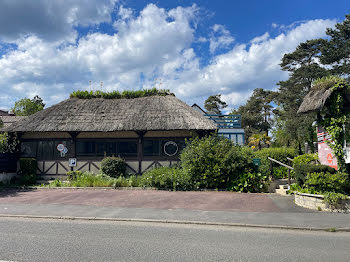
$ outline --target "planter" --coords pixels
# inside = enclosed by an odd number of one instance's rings
[[[347,213],[350,212],[350,198],[343,200],[339,200],[337,207],[337,208],[330,206],[326,203],[324,201],[324,195],[310,194],[295,192],[295,203],[299,206],[306,208],[320,211],[337,212]]]

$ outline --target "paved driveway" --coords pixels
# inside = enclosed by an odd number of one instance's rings
[[[208,211],[255,212],[311,212],[307,210],[296,206],[293,201],[293,197],[287,196],[280,196],[273,194],[257,194],[224,192],[176,192],[152,190],[130,190],[76,189],[37,189],[39,190],[17,191],[6,191],[0,192],[0,204],[47,204],[70,205],[80,205],[100,207],[133,208],[179,209],[203,210]]]

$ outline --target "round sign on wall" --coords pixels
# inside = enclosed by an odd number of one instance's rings
[[[65,147],[64,144],[61,143],[57,145],[57,150],[61,152],[63,151]]]
[[[178,150],[178,146],[175,142],[171,141],[169,141],[164,144],[164,153],[168,156],[173,156],[177,154]]]

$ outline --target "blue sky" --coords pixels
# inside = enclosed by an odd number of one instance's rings
[[[344,19],[345,14],[350,13],[350,4],[343,0],[334,2],[321,0],[269,1],[242,1],[204,0],[194,1],[182,0],[176,1],[164,0],[160,1],[96,0],[35,1],[15,0],[0,1],[0,108],[10,109],[16,100],[26,97],[41,96],[48,106],[67,98],[71,91],[79,89],[98,89],[102,80],[104,90],[118,90],[148,88],[153,86],[170,89],[180,98],[189,104],[196,103],[201,104],[210,95],[220,93],[231,109],[245,102],[254,88],[259,87],[274,90],[277,82],[288,77],[287,73],[281,71],[278,65],[283,55],[294,50],[299,43],[314,38],[325,37],[325,29]]]

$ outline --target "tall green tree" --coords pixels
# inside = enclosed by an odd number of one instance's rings
[[[221,114],[221,110],[227,107],[227,106],[226,102],[222,101],[221,98],[221,94],[216,94],[218,95],[213,95],[208,97],[205,101],[204,106],[206,110],[210,113],[219,114]]]
[[[331,70],[333,74],[350,76],[350,14],[345,16],[345,20],[341,23],[337,23],[334,28],[328,28],[325,33],[330,37],[323,43],[321,51],[323,53],[320,57],[322,64],[331,66],[332,68]]]
[[[268,137],[268,132],[272,125],[272,107],[271,103],[274,96],[274,92],[262,89],[263,88],[258,88],[253,91],[252,96],[248,99],[245,105],[240,106],[237,110],[233,110],[231,114],[240,114],[242,119],[242,126],[245,131],[246,142],[249,142],[249,137],[255,134],[265,133]]]
[[[26,98],[21,99],[18,101],[16,101],[14,106],[12,109],[12,110],[15,115],[22,116],[28,116],[33,114],[39,111],[43,110],[43,109],[45,106],[42,99],[38,96],[36,96],[32,99]]]
[[[329,74],[330,72],[326,68],[321,66],[319,62],[321,54],[321,49],[325,42],[323,39],[315,39],[299,44],[295,51],[289,54],[285,54],[280,65],[283,70],[289,72],[289,80],[278,82],[279,88],[275,96],[274,100],[278,106],[274,111],[279,124],[277,128],[281,129],[274,132],[287,143],[286,145],[294,145],[298,147],[301,152],[302,143],[307,142],[313,147],[313,142],[315,138],[315,133],[312,124],[315,118],[312,114],[302,115],[297,114],[298,109],[302,102],[304,97],[309,91],[312,85],[313,81]],[[290,140],[285,141],[285,136],[280,135],[284,133],[289,135]],[[282,144],[282,141],[276,141],[277,143]]]

